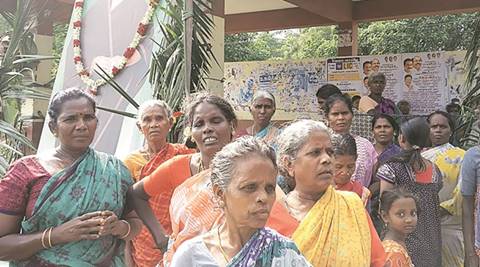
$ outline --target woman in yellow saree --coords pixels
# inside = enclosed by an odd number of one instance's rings
[[[292,238],[302,253],[313,266],[384,266],[386,257],[383,247],[360,198],[355,193],[335,190],[333,186],[333,171],[332,160],[333,152],[328,129],[323,123],[309,120],[301,120],[293,123],[284,129],[280,135],[277,142],[278,146],[277,157],[280,173],[288,179],[294,179],[296,185],[293,191],[286,195],[283,200],[275,203],[267,223],[273,228],[285,228],[285,223],[291,228],[293,233]]]

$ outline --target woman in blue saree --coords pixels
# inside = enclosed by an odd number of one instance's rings
[[[311,266],[299,251],[294,242],[271,229],[264,228],[276,197],[276,180],[277,170],[274,151],[257,138],[245,136],[225,146],[213,159],[211,165],[211,183],[214,197],[217,201],[218,208],[223,209],[224,215],[210,231],[187,241],[182,244],[175,253],[170,266],[174,267],[193,266],[201,267],[226,266],[236,267],[241,266]]]
[[[10,266],[124,266],[124,241],[133,238],[140,229],[141,223],[126,207],[126,191],[133,181],[126,167],[117,159],[110,155],[93,150],[89,147],[94,137],[97,124],[95,112],[95,101],[82,90],[71,88],[57,93],[53,98],[48,112],[51,119],[49,123],[50,130],[59,141],[59,145],[53,150],[38,155],[24,157],[12,164],[6,175],[0,182],[0,260],[11,261]]]
[[[269,145],[274,146],[274,142],[280,130],[272,124],[271,120],[276,110],[276,104],[275,97],[270,92],[266,91],[257,91],[252,98],[252,102],[250,106],[250,112],[252,116],[253,120],[253,124],[245,129],[241,130],[236,133],[236,137],[247,135],[254,136],[263,140]]]

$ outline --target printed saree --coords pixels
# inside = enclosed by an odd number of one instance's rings
[[[465,151],[450,144],[446,144],[432,148],[422,153],[423,156],[437,165],[443,177],[443,185],[439,193],[440,206],[451,214],[446,214],[441,217],[442,251],[442,266],[464,266],[464,245],[462,227],[462,198],[458,184],[461,166],[464,157]]]
[[[69,167],[52,176],[44,186],[36,202],[32,216],[22,222],[21,227],[24,234],[40,232],[49,227],[58,226],[83,214],[96,211],[109,210],[113,212],[120,218],[123,214],[126,201],[126,194],[128,187],[133,183],[129,172],[121,161],[112,156],[89,149],[85,154]],[[72,266],[124,266],[123,247],[125,242],[112,236],[105,236],[97,240],[85,240],[59,245],[38,252],[31,261],[13,262],[10,266],[39,266],[45,263],[49,265]]]
[[[255,134],[254,136],[261,139],[271,146],[275,146],[275,142],[276,138],[280,131],[277,127],[273,126],[274,125],[270,123],[270,124]],[[234,138],[238,138],[245,135],[252,135],[251,130],[252,126],[245,129],[237,132],[237,133]]]
[[[296,266],[300,267],[305,266],[311,266],[299,251],[294,242],[277,233],[276,231],[268,228],[262,228],[255,232],[251,239],[246,243],[242,249],[231,261],[226,267],[253,267],[260,266],[265,267],[269,266],[284,267]]]
[[[189,149],[182,144],[173,144],[167,143],[166,146],[148,161],[145,157],[145,153],[138,151],[129,155],[124,161],[131,173],[135,181],[139,181],[153,172],[164,162],[177,155],[188,154],[195,152],[193,149]],[[141,231],[132,241],[131,254],[136,267],[150,267],[155,266],[160,262],[162,262],[163,253],[157,249],[153,238],[147,228],[144,226]],[[160,194],[149,199],[149,203],[156,217],[169,235],[171,232],[171,225],[168,213],[170,198],[170,194]]]
[[[347,267],[360,266],[365,267],[371,265],[371,237],[368,220],[365,214],[365,209],[362,202],[355,193],[340,191],[336,191],[333,186],[329,186],[325,193],[312,208],[301,222],[292,237],[301,252],[314,267],[329,266]]]

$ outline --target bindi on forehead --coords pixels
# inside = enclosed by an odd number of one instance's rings
[[[89,116],[94,115],[94,112],[82,111],[78,112],[66,112],[62,113],[59,117],[73,117],[71,116],[80,117],[84,117],[88,115]]]

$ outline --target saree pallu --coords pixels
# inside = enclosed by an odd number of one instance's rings
[[[163,254],[161,251],[156,248],[156,244],[148,229],[143,225],[141,232],[131,241],[131,253],[135,266],[140,267],[151,267],[155,266],[160,262],[162,262]],[[177,155],[189,154],[196,151],[192,149],[189,149],[185,146],[181,144],[172,144],[168,143],[165,147],[154,156],[150,161],[144,160],[142,165],[138,165],[133,168],[138,170],[138,177],[134,177],[136,181],[139,181],[153,172],[163,163]],[[171,226],[170,219],[168,215],[168,210],[171,194],[158,194],[160,195],[152,196],[149,200],[149,204],[158,220],[164,228],[167,234],[171,234]],[[142,160],[135,160],[139,155],[139,153],[132,153],[128,160],[132,163],[142,164]],[[143,159],[145,157],[141,155]]]
[[[360,182],[356,181],[351,181],[347,183],[342,185],[338,184],[336,184],[335,189],[338,191],[347,191],[356,193],[361,199],[365,206],[367,206],[367,204],[370,198],[371,194],[369,189],[361,185]]]
[[[365,209],[362,202],[356,194],[351,192],[337,191],[330,185],[324,194],[311,209],[302,221],[294,233],[292,237],[301,252],[312,265],[316,267],[326,266],[349,267],[366,267],[371,265],[371,237],[368,220],[365,214]]]
[[[22,222],[22,233],[26,234],[40,232],[50,227],[55,227],[84,214],[97,211],[109,210],[113,212],[120,218],[123,214],[126,201],[126,193],[128,188],[132,183],[132,179],[128,170],[120,161],[112,156],[89,149],[85,154],[69,167],[52,176],[44,186],[36,202],[32,216]],[[110,235],[101,237],[97,240],[82,240],[65,244],[61,244],[38,252],[31,261],[26,261],[11,263],[11,266],[38,266],[42,263],[47,263],[51,265],[70,266],[124,266],[123,247],[125,242],[115,237]]]
[[[280,130],[272,124],[270,122],[270,124],[261,130],[257,132],[254,136],[262,140],[269,145],[275,148],[276,146],[275,142],[277,137],[280,132]],[[249,133],[247,129],[251,128],[250,126],[249,128],[242,130],[238,131],[235,136],[235,138],[238,138],[242,136],[248,135],[252,135],[252,133]]]
[[[274,126],[271,124],[269,124],[269,125],[260,131],[256,134],[255,133],[255,137],[262,139],[263,141],[272,146],[275,146],[275,142],[276,138],[279,133],[279,129]]]
[[[215,197],[210,187],[210,170],[208,169],[199,173],[185,181],[184,183],[177,187],[172,197],[170,208],[170,215],[172,226],[171,245],[168,250],[164,255],[164,262],[166,267],[170,263],[175,252],[182,243],[194,237],[207,232],[215,225],[223,222],[223,212],[215,202]]]
[[[443,185],[439,193],[440,206],[450,213],[441,217],[442,255],[442,266],[464,266],[464,245],[462,227],[462,198],[458,184],[461,166],[466,151],[447,143],[446,144],[432,148],[422,153],[422,156],[436,164],[443,176]]]
[[[285,267],[296,266],[300,267],[307,266],[311,266],[299,251],[294,242],[277,233],[276,231],[268,228],[262,228],[257,230],[247,243],[246,243],[242,249],[231,261],[226,267],[245,267],[266,266]]]

